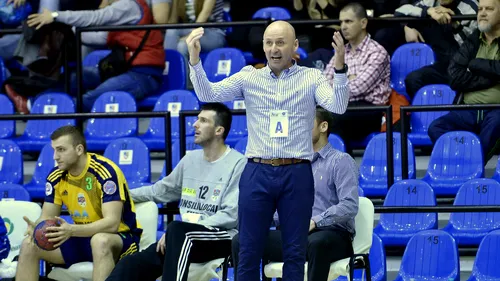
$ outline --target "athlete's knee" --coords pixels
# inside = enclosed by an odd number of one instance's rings
[[[120,245],[117,245],[116,241],[117,240],[112,238],[113,234],[105,233],[98,233],[93,236],[92,237],[90,242],[93,254],[96,255],[104,255],[115,252],[115,249]]]
[[[36,245],[31,237],[28,237],[24,239],[21,245],[20,251],[20,255],[22,256],[26,256],[26,255],[35,257],[39,257],[39,253],[40,249]]]

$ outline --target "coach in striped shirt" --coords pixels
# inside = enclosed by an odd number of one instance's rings
[[[337,71],[333,88],[319,70],[298,66],[292,57],[299,45],[293,27],[285,21],[276,21],[269,25],[264,34],[263,47],[268,63],[266,67],[259,69],[249,66],[244,67],[241,71],[217,83],[209,82],[200,61],[199,54],[201,50],[199,41],[204,32],[202,28],[195,29],[186,40],[189,50],[191,71],[190,77],[198,97],[202,102],[229,101],[238,98],[243,98],[247,109],[248,143],[246,154],[249,159],[240,180],[239,219],[240,243],[238,281],[251,281],[260,280],[259,266],[268,232],[276,208],[281,219],[281,229],[283,237],[284,259],[283,279],[288,281],[303,280],[307,241],[314,196],[314,181],[310,162],[313,158],[313,149],[311,140],[316,104],[339,115],[345,112],[349,98],[348,81],[345,73],[347,68],[344,62],[344,43],[340,34],[335,33],[332,45],[337,53],[335,67]]]

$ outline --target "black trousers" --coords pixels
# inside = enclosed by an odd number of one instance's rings
[[[228,257],[231,253],[231,237],[226,231],[222,231],[211,229],[201,225],[177,221],[173,221],[168,225],[166,235],[166,244],[165,255],[156,251],[157,243],[138,253],[125,257],[119,261],[106,281],[127,281],[136,280],[153,281],[162,275],[162,281],[187,281],[190,263],[204,263],[215,259]]]
[[[433,84],[445,84],[449,85],[449,78],[447,69],[448,67],[448,62],[437,62],[432,65],[429,65],[416,70],[408,74],[405,79],[406,91],[409,96],[413,99],[416,94],[418,90],[425,86]]]
[[[331,263],[348,257],[352,256],[353,252],[351,234],[346,231],[335,229],[315,229],[309,233],[308,238],[307,256],[308,266],[308,280],[319,281],[327,281],[328,276]],[[283,252],[281,232],[278,230],[269,231],[263,258],[264,264],[270,261],[275,262],[283,262]],[[239,234],[232,239],[232,254],[234,270],[234,280],[237,280],[237,275],[239,259],[238,255],[239,251]]]
[[[333,126],[331,132],[341,137],[345,144],[347,153],[352,153],[350,143],[352,141],[361,141],[370,134],[376,132],[380,132],[382,120],[383,112],[352,111],[348,111],[341,115],[337,114],[333,114],[334,120]],[[352,102],[349,102],[348,107],[370,106],[374,106],[373,104],[365,101],[356,101]]]

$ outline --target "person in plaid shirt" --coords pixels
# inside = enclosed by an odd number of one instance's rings
[[[366,29],[368,21],[366,11],[363,6],[358,3],[350,3],[343,8],[340,13],[341,29],[344,36],[347,41],[345,57],[345,61],[348,66],[348,73],[350,96],[348,106],[354,107],[359,106],[384,105],[387,104],[392,90],[390,86],[390,58],[386,50],[379,44],[371,38]],[[348,111],[342,115],[334,114],[335,120],[332,133],[339,135],[344,141],[346,145],[346,152],[352,152],[349,143],[354,140],[362,140],[371,133],[375,132],[379,132],[381,128],[382,116],[381,112]],[[334,73],[334,65],[335,57],[334,55],[325,69],[324,74],[331,83],[333,83]]]

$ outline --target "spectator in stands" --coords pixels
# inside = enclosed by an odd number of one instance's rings
[[[451,80],[451,87],[458,93],[463,93],[463,103],[468,104],[500,104],[500,0],[479,0],[479,12],[477,16],[478,24],[478,30],[469,36],[453,58],[448,69]],[[485,165],[491,157],[498,152],[500,145],[500,109],[491,110],[451,111],[447,114],[433,121],[427,131],[434,144],[440,136],[451,131],[468,131],[478,134],[481,143]]]
[[[312,168],[314,172],[315,192],[313,209],[308,238],[307,258],[308,262],[308,276],[307,280],[326,281],[328,276],[331,263],[353,255],[352,240],[355,234],[354,219],[358,211],[358,168],[353,158],[347,154],[334,149],[327,140],[334,122],[332,114],[322,108],[317,108],[314,122],[312,138],[315,155],[312,162]],[[283,248],[280,229],[269,232],[263,259],[265,263],[269,261],[276,262],[283,262]],[[235,280],[237,275],[239,244],[239,234],[233,238],[233,245],[232,252]],[[279,226],[279,220],[276,212],[274,218],[276,226]]]
[[[223,22],[223,12],[224,0],[175,0],[177,7],[172,9],[172,13],[170,23],[188,23]],[[188,60],[188,50],[186,40],[192,29],[168,29],[166,32],[164,44],[165,49],[173,49],[179,51]],[[200,43],[203,49],[207,52],[218,48],[224,47],[226,43],[225,34],[225,29],[221,28],[206,28],[204,36],[200,39]]]
[[[161,276],[163,281],[188,280],[189,266],[191,262],[199,263],[229,256],[231,252],[231,239],[237,232],[237,225],[239,181],[247,160],[244,156],[224,143],[231,126],[231,113],[227,107],[220,103],[207,103],[202,106],[198,119],[194,124],[195,132],[195,143],[201,145],[202,150],[195,150],[183,157],[179,163],[170,174],[153,185],[131,190],[132,198],[135,202],[153,201],[157,203],[166,203],[180,200],[179,208],[182,220],[171,222],[167,227],[167,231],[157,243],[138,253],[125,258],[117,264],[107,281],[150,280],[154,280]]]
[[[138,100],[142,99],[154,93],[160,86],[165,62],[165,54],[162,44],[163,38],[160,30],[151,30],[142,49],[131,63],[131,68],[124,73],[103,81],[100,76],[99,69],[95,67],[84,68],[83,75],[84,87],[91,90],[85,93],[83,97],[84,111],[90,111],[95,100],[102,94],[109,91],[123,91],[128,92]],[[28,22],[29,25],[37,28],[55,21],[75,26],[82,27],[97,25],[121,25],[128,24],[133,25],[137,24],[141,25],[154,23],[151,11],[145,0],[102,0],[101,9],[90,11],[74,11],[54,12],[46,10],[39,14],[30,15]],[[125,48],[125,59],[129,61],[145,35],[147,31],[135,30],[133,31],[117,31],[109,32],[105,38],[101,33],[95,33],[93,38],[87,38],[87,43],[103,44],[105,41],[110,48]]]
[[[172,23],[169,20],[171,15],[171,11],[172,1],[174,0],[145,0],[152,11],[152,12],[155,23],[159,24],[163,24]]]
[[[353,107],[362,106],[385,105],[388,101],[392,90],[390,86],[390,59],[388,54],[382,46],[372,39],[366,30],[368,22],[366,11],[360,3],[349,3],[340,12],[341,29],[347,41],[345,59],[348,66],[348,76],[349,82],[348,86],[350,91],[349,106]],[[333,133],[339,135],[346,142],[347,151],[351,152],[349,143],[354,140],[362,140],[371,133],[376,132],[380,132],[382,120],[382,112],[349,111],[342,115],[335,114],[335,121],[330,129]],[[324,73],[332,85],[335,76],[334,69],[335,55],[325,69]]]
[[[394,16],[408,16],[425,18],[429,17],[435,20],[431,22],[422,22],[409,24],[403,27],[399,26],[381,30],[376,34],[374,39],[386,48],[387,51],[392,55],[396,48],[407,42],[422,42],[430,45],[436,54],[436,62],[432,65],[426,66],[410,73],[405,80],[407,94],[410,98],[414,97],[416,93],[421,87],[432,84],[448,84],[450,79],[447,73],[447,68],[452,57],[467,36],[471,34],[477,27],[477,21],[452,21],[452,15],[476,15],[477,11],[477,0],[418,0],[413,5],[407,4],[400,7],[396,10]]]
[[[37,222],[33,222],[25,216],[24,219],[28,225],[25,238],[22,242],[16,276],[16,280],[30,281],[38,280],[39,266],[39,261],[44,260],[50,263],[68,267],[76,263],[89,261],[94,263],[92,277],[93,281],[103,281],[111,272],[116,262],[121,258],[138,251],[142,230],[137,223],[134,205],[130,198],[127,182],[120,168],[107,158],[93,153],[87,153],[85,139],[82,133],[76,126],[63,126],[54,131],[51,136],[52,146],[54,150],[54,159],[58,165],[47,175],[46,190],[46,196],[41,215]],[[46,236],[49,242],[54,243],[55,250],[50,251],[41,250],[33,241],[33,232],[38,223],[44,220],[56,218],[60,226],[47,227]],[[66,206],[75,224],[70,224],[60,217],[62,204]]]

